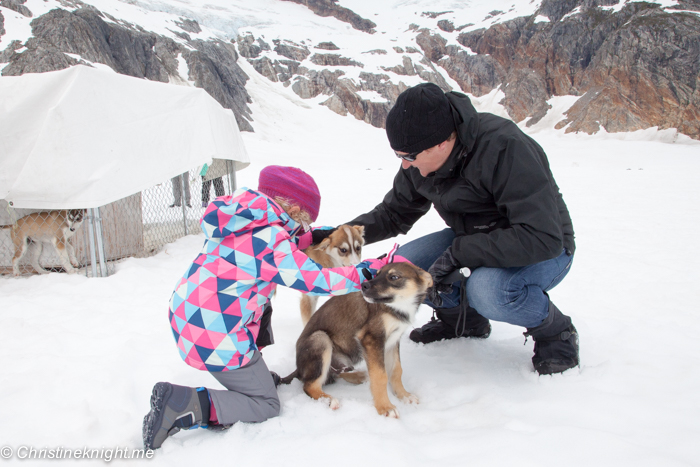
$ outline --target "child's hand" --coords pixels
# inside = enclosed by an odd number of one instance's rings
[[[385,254],[375,259],[369,259],[362,262],[367,263],[367,267],[362,270],[364,276],[369,280],[375,276],[381,268],[390,263],[397,262],[410,262],[405,258],[395,254],[400,245],[395,244],[388,254]]]
[[[309,231],[299,236],[298,245],[299,250],[303,250],[307,248],[313,244],[313,240],[312,231]]]

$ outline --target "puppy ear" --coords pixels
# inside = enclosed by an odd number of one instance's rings
[[[365,227],[361,225],[356,225],[352,227],[355,229],[356,229],[361,236],[364,236],[364,231]]]
[[[331,242],[330,238],[327,237],[320,243],[314,247],[315,250],[319,250],[324,251],[329,247]]]
[[[433,286],[433,279],[431,275],[427,272],[419,268],[419,274],[420,276],[426,284],[426,288],[429,288]]]

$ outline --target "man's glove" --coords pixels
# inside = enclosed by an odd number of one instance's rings
[[[433,279],[433,286],[427,292],[427,297],[435,306],[440,307],[442,304],[442,297],[439,295],[452,292],[452,281],[444,281],[447,277],[460,268],[460,264],[454,257],[452,253],[452,247],[450,246],[445,251],[431,266],[428,270]]]
[[[336,227],[334,228],[319,228],[313,229],[311,233],[312,235],[312,245],[317,245],[321,243],[325,239],[331,235],[338,228]]]

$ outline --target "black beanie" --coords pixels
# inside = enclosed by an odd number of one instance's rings
[[[398,96],[396,103],[389,113],[386,120],[386,131],[392,150],[408,153],[420,152],[439,144],[447,139],[455,129],[451,107],[444,93],[440,87],[432,83],[423,83],[406,90]]]

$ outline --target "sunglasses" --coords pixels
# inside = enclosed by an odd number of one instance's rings
[[[399,158],[406,161],[411,162],[415,161],[418,154],[419,155],[421,151],[416,152],[407,154],[400,154],[399,152],[395,151],[395,155]]]

